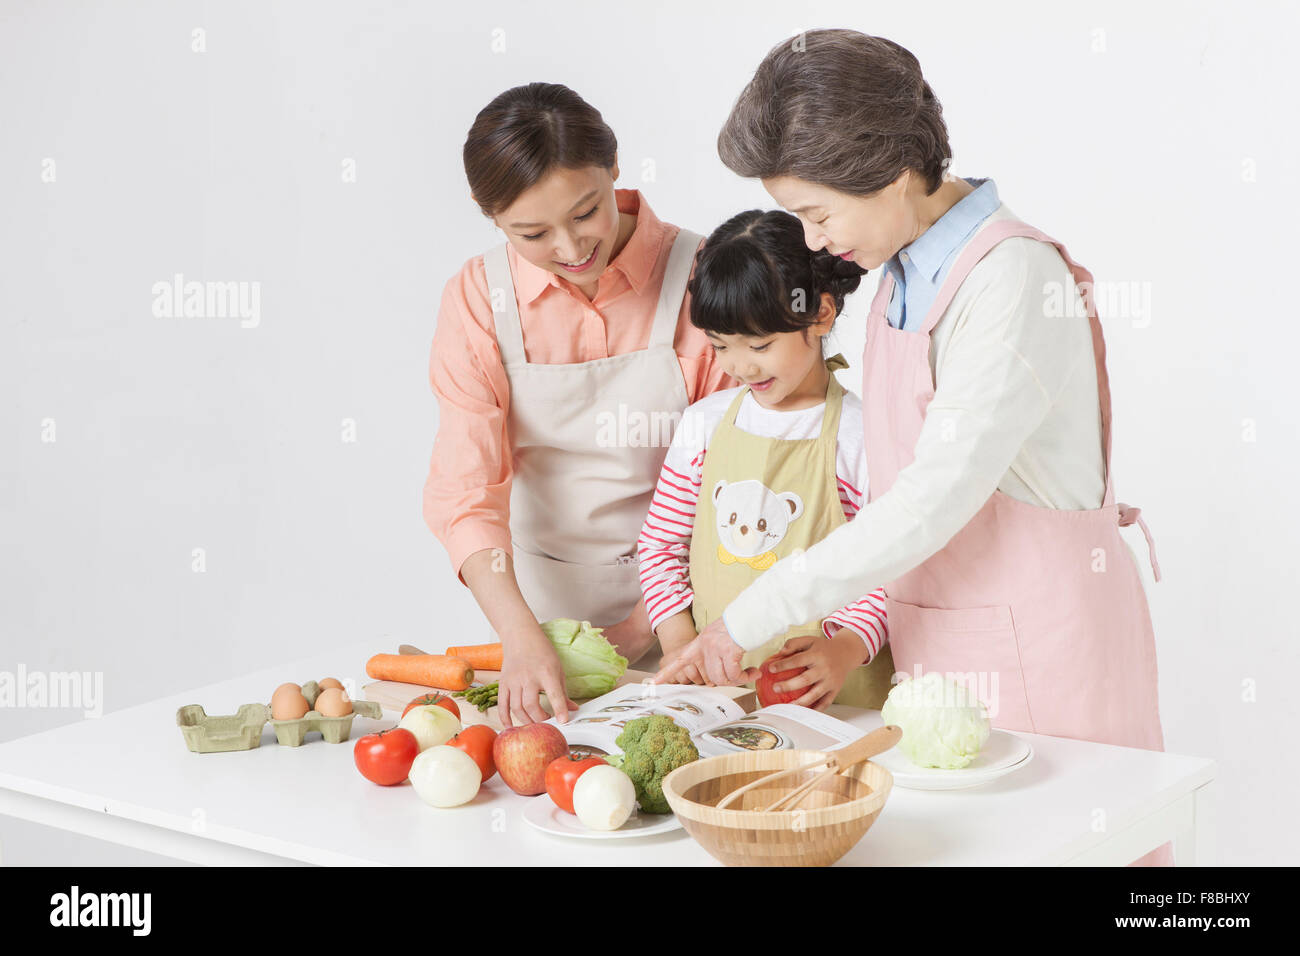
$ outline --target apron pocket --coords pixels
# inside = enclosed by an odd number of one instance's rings
[[[1007,730],[1033,732],[1013,618],[1009,605],[955,609],[928,608],[898,601],[886,596],[886,610],[895,666],[902,676],[909,678],[936,671],[968,687],[986,706],[993,726]]]

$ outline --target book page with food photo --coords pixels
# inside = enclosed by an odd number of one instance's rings
[[[774,704],[748,712],[734,696],[734,688],[722,689],[691,685],[646,685],[625,685],[586,703],[571,715],[568,724],[558,725],[573,751],[584,751],[600,757],[622,752],[617,739],[629,722],[637,718],[657,715],[667,717],[690,733],[691,739],[702,756],[714,756],[737,752],[783,749],[832,750],[862,735],[861,731],[849,724],[812,709],[788,704]]]

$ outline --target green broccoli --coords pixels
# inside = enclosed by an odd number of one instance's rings
[[[633,719],[628,722],[616,741],[624,754],[607,757],[607,762],[623,770],[631,779],[635,787],[638,805],[645,813],[662,814],[672,812],[662,792],[662,781],[671,771],[700,757],[688,731],[666,716],[652,715]]]

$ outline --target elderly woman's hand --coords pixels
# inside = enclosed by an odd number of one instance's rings
[[[657,673],[653,679],[655,683],[673,683],[694,668],[705,676],[710,683],[718,685],[732,685],[756,679],[759,672],[757,668],[741,669],[740,662],[745,651],[733,641],[721,616],[706,627],[696,638]]]

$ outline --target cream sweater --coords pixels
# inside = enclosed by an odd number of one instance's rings
[[[1059,309],[1063,287],[1069,302],[1078,294],[1066,263],[1052,245],[1017,236],[1000,242],[973,268],[931,333],[930,362],[936,386],[916,447],[914,463],[902,471],[889,491],[864,507],[853,519],[804,553],[799,569],[789,557],[773,566],[729,605],[723,617],[733,639],[744,649],[756,648],[794,624],[822,617],[911,570],[938,551],[970,521],[996,489],[1020,501],[1047,508],[1079,510],[1100,508],[1104,490],[1098,390],[1090,327],[1082,309]],[[974,235],[998,221],[1017,217],[1002,203]]]

